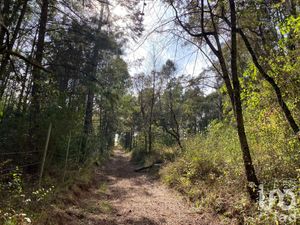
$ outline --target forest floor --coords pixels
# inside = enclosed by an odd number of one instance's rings
[[[130,160],[129,155],[120,150],[115,150],[112,157],[102,168],[98,168],[95,173],[95,180],[93,186],[74,191],[76,197],[71,201],[65,201],[63,205],[59,206],[54,206],[52,220],[49,224],[78,225],[82,224],[89,225],[157,225],[163,224],[170,225],[194,225],[217,224],[223,224],[212,213],[198,212],[192,207],[176,192],[168,188],[148,173],[134,172],[136,166]]]

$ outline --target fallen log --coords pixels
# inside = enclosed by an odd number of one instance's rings
[[[154,163],[148,166],[145,166],[135,169],[134,172],[140,172],[144,170],[149,169],[156,166],[157,167],[159,167],[163,164],[161,163]]]

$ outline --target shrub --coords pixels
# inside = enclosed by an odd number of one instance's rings
[[[228,218],[237,218],[242,224],[274,224],[279,223],[279,218],[275,216],[274,212],[267,215],[263,214],[258,210],[259,206],[249,202],[246,190],[246,185],[243,162],[237,134],[235,129],[230,123],[213,121],[210,125],[207,132],[203,134],[188,138],[184,141],[185,151],[174,161],[169,163],[161,170],[160,174],[164,182],[182,193],[194,202],[195,206],[201,208],[209,208],[219,214]],[[288,132],[281,128],[283,125],[278,115],[269,115],[261,126],[255,126],[253,121],[258,118],[253,114],[246,122],[246,129],[252,154],[254,164],[260,181],[265,184],[266,192],[276,187],[282,190],[285,188],[284,179],[297,179],[297,163],[299,144],[292,139],[287,138]],[[290,186],[295,187],[299,184],[293,181]]]

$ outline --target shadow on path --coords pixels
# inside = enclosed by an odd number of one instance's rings
[[[48,224],[77,225],[149,225],[193,225],[216,224],[223,224],[211,214],[200,214],[191,209],[179,195],[145,173],[140,173],[134,172],[135,167],[131,161],[129,155],[117,149],[111,158],[102,168],[95,171],[95,185],[84,194],[79,195],[76,201],[62,209],[56,209],[57,219],[58,223],[50,223]]]

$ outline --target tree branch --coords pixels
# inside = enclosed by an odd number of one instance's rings
[[[31,65],[40,69],[48,73],[52,73],[51,71],[39,64],[29,59],[21,54],[17,52],[13,51],[4,50],[4,52],[0,54],[6,53],[6,54],[14,56],[19,58],[23,60],[27,63],[31,64]]]
[[[215,32],[211,31],[207,31],[207,32],[202,31],[201,33],[197,33],[197,34],[190,31],[186,25],[185,26],[181,20],[180,20],[178,12],[172,1],[170,3],[175,12],[175,16],[180,25],[190,36],[197,37],[203,37],[211,35],[215,35]]]
[[[252,58],[252,60],[254,64],[261,74],[265,80],[269,82],[273,88],[276,94],[278,102],[282,109],[286,117],[286,118],[295,134],[299,135],[300,130],[290,110],[284,100],[280,89],[273,78],[268,74],[259,62],[259,60],[247,37],[243,31],[242,29],[238,28],[237,31],[241,36]],[[300,135],[299,137],[299,141],[300,139]]]

